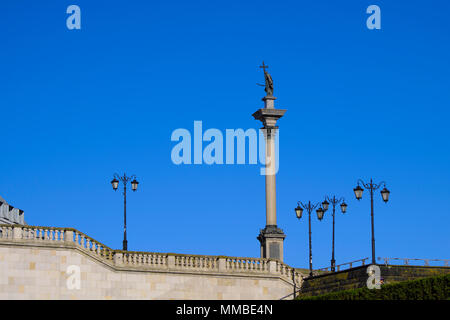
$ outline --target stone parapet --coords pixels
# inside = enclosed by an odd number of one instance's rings
[[[306,278],[303,283],[301,291],[301,296],[314,296],[334,292],[352,289],[362,288],[367,286],[367,281],[369,276],[367,272],[368,265],[365,265],[337,272],[324,274]],[[380,269],[380,278],[382,278],[385,284],[404,281],[411,280],[450,273],[450,267],[428,266],[417,266],[377,265]]]
[[[44,250],[75,251],[90,258],[113,272],[147,272],[151,274],[182,275],[197,275],[215,277],[229,277],[239,279],[264,279],[284,283],[285,288],[294,287],[294,281],[297,288],[301,285],[303,278],[302,273],[278,260],[221,256],[192,255],[169,253],[139,252],[118,250],[114,250],[79,231],[72,228],[62,228],[35,226],[9,225],[0,225],[0,247],[4,246],[10,248],[29,248],[33,250]]]

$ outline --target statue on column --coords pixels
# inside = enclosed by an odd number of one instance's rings
[[[261,67],[260,65],[260,68],[263,68],[264,72],[265,79],[265,83],[264,87],[265,87],[266,96],[273,96],[273,90],[274,90],[272,77],[271,76],[265,69],[269,67],[264,64],[264,60]],[[259,84],[257,85],[264,86],[260,84]]]

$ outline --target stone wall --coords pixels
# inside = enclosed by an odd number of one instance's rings
[[[367,270],[367,265],[358,267],[333,273],[330,273],[309,278],[305,278],[302,287],[300,295],[304,296],[310,296],[345,290],[366,287],[368,277]],[[380,267],[381,275],[385,284],[416,279],[450,273],[450,267],[420,266],[415,266],[377,265]]]
[[[293,283],[292,279],[294,274],[297,288],[301,285],[302,275],[280,261],[263,259],[183,255],[113,250],[90,238],[77,230],[69,229],[4,225],[0,227],[2,234],[0,241],[0,299],[279,299],[293,292]],[[80,287],[76,286],[78,278]]]

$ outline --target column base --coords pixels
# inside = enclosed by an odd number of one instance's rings
[[[286,236],[283,231],[283,230],[279,228],[275,225],[266,225],[266,227],[260,230],[260,233],[257,238],[260,242],[261,250],[261,258],[274,259],[278,260],[283,261],[283,243]]]

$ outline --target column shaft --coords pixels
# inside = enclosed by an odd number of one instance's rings
[[[266,225],[277,225],[276,218],[276,167],[275,144],[274,139],[275,129],[267,129],[266,140],[266,174],[265,178],[266,190]]]

